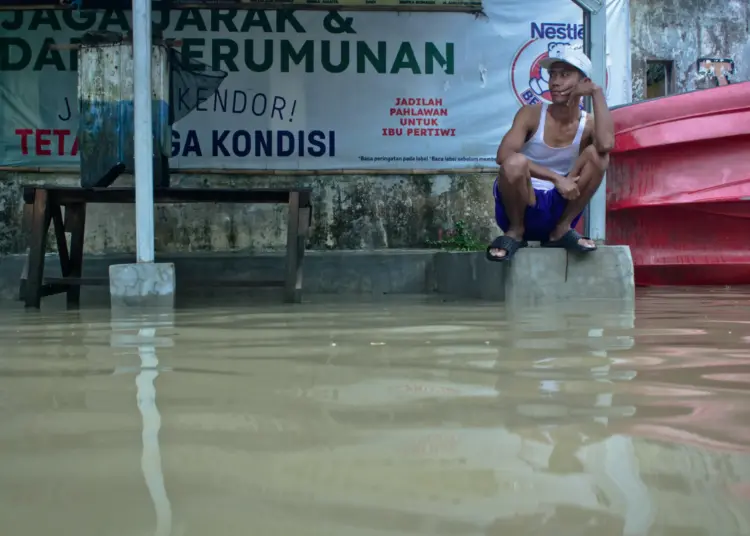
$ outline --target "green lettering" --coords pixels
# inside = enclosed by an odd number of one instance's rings
[[[223,24],[226,31],[231,32],[237,32],[237,28],[235,24],[234,19],[237,13],[237,10],[211,10],[211,31],[216,32],[222,31],[221,25]]]
[[[127,32],[130,30],[130,26],[124,12],[120,10],[107,9],[104,13],[97,30],[104,31],[108,30],[111,26],[119,29],[123,32]]]
[[[434,74],[434,63],[437,62],[441,69],[445,74],[454,75],[454,43],[445,43],[445,55],[443,55],[434,43],[428,42],[425,45],[425,74]]]
[[[280,40],[280,46],[281,64],[280,68],[281,72],[290,72],[290,61],[298,65],[304,60],[305,64],[304,70],[308,73],[314,72],[314,48],[313,41],[309,40],[305,41],[299,51],[295,50],[293,44],[288,40]]]
[[[396,55],[396,59],[394,61],[390,71],[391,74],[398,74],[403,69],[407,69],[411,70],[413,74],[421,74],[421,70],[411,45],[407,42],[402,42]]]
[[[31,31],[36,31],[42,26],[49,26],[50,30],[58,31],[62,29],[56,14],[53,10],[35,10],[32,14],[32,18],[28,29]]]
[[[0,25],[3,29],[10,30],[19,30],[23,26],[24,20],[24,11],[14,11],[12,12],[4,12],[7,13],[12,13],[13,15],[10,20],[4,20]]]
[[[294,10],[281,10],[276,12],[276,30],[278,33],[282,33],[286,32],[286,23],[288,22],[297,33],[306,33],[306,31],[296,18],[294,14]]]
[[[246,13],[245,18],[239,32],[245,33],[249,31],[251,27],[258,27],[262,28],[264,32],[271,32],[273,31],[265,12],[257,10],[248,10]]]
[[[203,32],[207,31],[207,28],[199,10],[195,9],[188,9],[181,11],[175,26],[175,31],[178,32],[184,31],[187,26],[194,27],[199,31]]]
[[[385,40],[377,42],[377,54],[375,54],[365,41],[357,41],[356,46],[356,56],[357,72],[361,74],[366,73],[366,69],[368,63],[374,68],[376,73],[381,74],[386,74],[386,53],[387,49]]]
[[[239,51],[239,47],[236,41],[228,39],[217,39],[212,40],[212,70],[221,70],[222,63],[230,71],[236,72],[239,71],[235,60]],[[222,48],[228,49],[222,52]]]
[[[193,60],[201,61],[203,58],[203,49],[205,46],[205,39],[201,38],[184,38],[182,41],[181,53],[183,57],[184,67],[186,68],[190,67],[195,68]],[[196,49],[191,48],[196,46]]]
[[[158,29],[163,31],[169,28],[171,20],[171,14],[170,10],[166,9],[159,10],[155,10],[154,13],[159,13],[159,17],[154,17],[153,23]],[[158,22],[156,19],[158,18]]]
[[[32,57],[32,50],[30,45],[25,41],[18,37],[0,37],[0,72],[15,71],[20,71],[26,68],[30,64]],[[18,58],[19,54],[14,54],[11,47],[15,47],[20,50],[20,58]]]
[[[93,27],[96,22],[96,11],[90,10],[81,11],[65,10],[62,13],[63,22],[67,28],[77,31],[86,31]]]
[[[333,73],[339,73],[343,72],[348,68],[350,61],[350,43],[347,41],[341,41],[339,46],[341,46],[339,55],[340,59],[339,63],[335,66],[331,61],[331,41],[325,39],[322,43],[321,60],[323,68],[327,71]]]
[[[255,62],[254,55],[254,48],[255,41],[249,39],[245,41],[245,64],[250,71],[255,72],[264,72],[269,70],[273,63],[273,49],[274,41],[269,39],[264,40],[263,61],[259,64]]]
[[[54,67],[59,71],[65,71],[66,68],[61,55],[59,51],[51,48],[51,45],[57,44],[53,38],[46,38],[42,44],[41,51],[34,64],[33,69],[35,71],[41,71],[44,67],[49,65]]]

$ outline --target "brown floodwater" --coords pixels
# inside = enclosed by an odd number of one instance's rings
[[[739,289],[641,292],[634,309],[622,304],[574,305],[514,311],[486,303],[442,303],[423,299],[285,306],[274,303],[188,307],[168,315],[113,317],[108,309],[25,311],[14,306],[0,311],[0,535],[5,536],[272,536],[540,535],[725,536],[750,534],[750,293]]]

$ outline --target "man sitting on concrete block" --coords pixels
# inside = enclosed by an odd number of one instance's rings
[[[519,249],[527,246],[529,241],[540,241],[543,247],[554,247],[582,253],[594,251],[597,247],[591,239],[582,236],[574,229],[582,213],[601,183],[609,162],[609,153],[614,147],[614,127],[603,90],[590,79],[592,63],[580,49],[564,47],[559,54],[544,59],[539,64],[549,72],[551,104],[541,103],[522,107],[515,116],[512,126],[501,142],[497,154],[497,162],[501,167],[493,188],[496,202],[496,221],[504,233],[487,248],[487,259],[498,262],[510,260]],[[593,99],[593,116],[581,110],[580,101],[585,95]]]

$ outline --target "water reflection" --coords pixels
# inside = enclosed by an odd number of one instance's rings
[[[2,535],[73,534],[227,534],[423,535],[580,534],[641,536],[750,533],[750,390],[750,325],[744,321],[748,300],[735,292],[686,295],[642,294],[634,310],[610,305],[505,311],[495,306],[416,303],[341,304],[193,309],[162,317],[109,317],[108,310],[30,315],[13,311],[0,313],[0,506]]]
[[[155,382],[161,371],[156,347],[173,347],[171,332],[174,326],[174,316],[172,311],[153,311],[137,313],[124,310],[113,310],[111,322],[112,335],[111,344],[113,348],[135,349],[140,361],[140,367],[135,378],[137,406],[143,422],[141,467],[147,488],[156,512],[156,523],[155,536],[169,536],[172,532],[172,512],[164,481],[159,440],[161,417],[156,402],[156,389]],[[129,373],[128,369],[118,368],[115,373]],[[162,335],[157,337],[157,331]]]

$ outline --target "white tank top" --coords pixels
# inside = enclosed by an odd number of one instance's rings
[[[564,147],[556,148],[548,146],[544,141],[544,135],[548,106],[544,102],[542,105],[539,125],[533,137],[526,142],[520,152],[533,162],[564,176],[569,173],[580,152],[580,144],[585,129],[587,113],[582,111],[576,135],[571,145]],[[553,182],[532,177],[532,187],[538,190],[550,190],[554,188]]]

